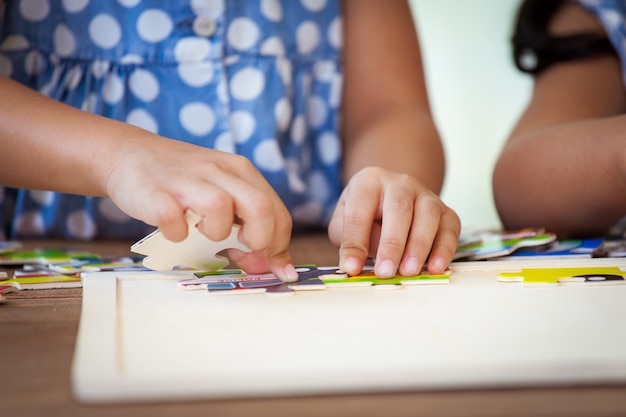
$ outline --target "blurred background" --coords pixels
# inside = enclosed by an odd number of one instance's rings
[[[505,140],[529,98],[533,79],[517,71],[512,60],[510,40],[519,0],[410,0],[422,48],[430,100],[435,119],[444,143],[447,161],[447,172],[442,197],[447,204],[457,211],[465,228],[484,227],[501,227],[491,193],[491,175],[496,159]]]

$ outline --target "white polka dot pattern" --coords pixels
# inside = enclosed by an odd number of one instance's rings
[[[121,38],[121,26],[114,17],[104,14],[99,14],[89,23],[89,35],[94,44],[102,48],[107,49],[112,48],[117,45]]]
[[[90,0],[62,0],[62,3],[63,9],[69,13],[78,13],[84,10],[87,5],[88,5],[89,1]]]
[[[168,14],[162,10],[156,9],[150,9],[143,12],[139,17],[137,21],[137,32],[142,39],[148,42],[154,43],[162,41],[169,36],[173,28],[173,24]]]
[[[342,77],[341,58],[342,36],[339,0],[182,0],[171,8],[164,2],[149,2],[138,0],[14,0],[18,7],[9,8],[1,23],[4,35],[0,40],[0,73],[67,104],[86,111],[114,118],[157,134],[249,158],[275,189],[292,213],[296,224],[323,225],[328,221],[341,190],[341,147],[338,130]],[[0,200],[0,211],[8,207],[15,211],[14,219],[0,219],[0,234],[16,238],[23,236],[45,236],[81,239],[104,238],[140,238],[152,229],[119,210],[111,200],[33,191],[0,188],[0,194],[10,196]],[[38,36],[46,31],[50,37]]]

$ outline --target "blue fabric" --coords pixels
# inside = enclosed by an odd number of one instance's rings
[[[581,5],[596,15],[598,19],[604,27],[607,33],[609,39],[617,53],[620,59],[622,67],[622,76],[626,86],[626,1],[622,0],[577,0]]]
[[[340,177],[341,146],[338,131],[342,85],[341,50],[341,17],[338,2],[331,0],[142,0],[7,0],[2,23],[0,45],[0,73],[55,99],[81,109],[136,125],[163,136],[246,156],[255,164],[281,197],[293,216],[296,226],[326,226],[342,188]],[[85,239],[102,238],[139,238],[153,229],[125,215],[108,200],[38,191],[5,189],[0,195],[1,228],[8,238],[53,237]]]

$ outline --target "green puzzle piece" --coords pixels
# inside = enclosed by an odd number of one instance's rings
[[[450,275],[446,274],[437,275],[425,274],[414,276],[397,276],[387,279],[382,279],[375,276],[373,271],[363,271],[361,274],[353,276],[340,275],[331,273],[325,275],[323,274],[319,277],[325,285],[336,286],[387,286],[410,285],[435,284],[448,284],[450,281]]]
[[[0,285],[11,285],[19,289],[53,288],[71,286],[80,286],[81,278],[76,276],[61,275],[49,274],[51,275],[27,276],[0,280]]]

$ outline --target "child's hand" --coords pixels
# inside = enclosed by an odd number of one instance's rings
[[[243,157],[158,137],[151,138],[148,145],[138,149],[125,149],[115,161],[107,179],[107,192],[116,204],[129,215],[159,228],[165,237],[173,241],[181,241],[188,235],[184,213],[187,208],[204,217],[198,225],[201,232],[213,240],[223,240],[229,235],[233,224],[237,222],[242,225],[239,240],[254,251],[246,255],[238,251],[230,251],[231,259],[247,272],[254,273],[271,271],[283,280],[294,281],[297,277],[288,249],[292,226],[291,217],[278,196],[250,161]]]
[[[359,274],[368,256],[376,257],[375,270],[376,275],[382,278],[393,277],[398,271],[402,276],[418,275],[429,253],[428,271],[432,273],[443,273],[452,259],[458,241],[461,225],[457,214],[443,203],[437,195],[427,189],[414,177],[389,171],[384,169],[371,167],[362,170],[352,177],[341,196],[329,225],[329,235],[332,242],[340,248],[340,268],[351,275]]]

